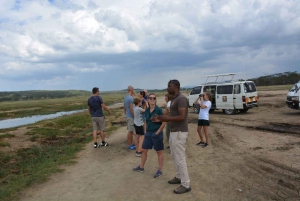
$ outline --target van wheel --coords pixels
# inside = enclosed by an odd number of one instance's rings
[[[193,109],[194,113],[197,113],[198,115],[199,111],[199,105],[193,105]]]
[[[210,109],[209,112],[214,112],[216,110],[214,109]]]
[[[225,114],[232,115],[236,113],[236,110],[234,109],[223,109],[223,111]]]
[[[245,113],[249,110],[247,109],[240,109],[239,111],[242,113]]]

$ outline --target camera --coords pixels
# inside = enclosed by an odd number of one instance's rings
[[[199,97],[203,97],[203,94],[199,94]]]

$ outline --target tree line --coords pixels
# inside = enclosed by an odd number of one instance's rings
[[[4,92],[0,92],[0,102],[7,101],[12,101],[29,100],[33,100],[50,99],[61,98],[72,97],[83,96],[87,96],[91,95],[91,92],[82,90],[33,90],[31,91],[22,91]]]
[[[255,82],[256,86],[262,86],[279,85],[283,85],[294,84],[300,81],[300,74],[296,71],[292,72],[286,72],[273,74],[269,75],[261,76],[257,78],[248,79],[253,81]]]

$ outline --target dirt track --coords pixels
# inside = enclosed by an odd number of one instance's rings
[[[172,191],[177,185],[171,185],[166,182],[174,176],[174,169],[169,150],[165,150],[165,163],[162,177],[154,179],[153,175],[157,168],[157,157],[154,151],[149,151],[144,173],[133,172],[132,168],[139,164],[140,158],[134,156],[134,151],[126,150],[126,127],[122,127],[112,134],[107,140],[111,146],[97,149],[92,148],[92,143],[88,144],[85,149],[78,154],[77,165],[64,167],[65,171],[52,176],[49,181],[21,192],[21,200],[95,200],[224,200],[300,200],[300,111],[288,109],[285,104],[286,91],[273,91],[271,92],[260,92],[259,108],[254,108],[243,114],[239,113],[231,116],[224,114],[220,111],[216,111],[210,115],[211,125],[209,129],[211,138],[210,146],[205,149],[195,145],[199,141],[196,130],[197,114],[189,113],[189,136],[186,150],[189,174],[190,173],[192,192],[181,195],[175,195]]]

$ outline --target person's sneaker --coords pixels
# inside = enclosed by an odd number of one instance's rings
[[[128,147],[129,150],[136,150],[136,147],[131,145],[131,146]]]
[[[98,148],[100,145],[98,143],[94,143],[94,148]]]
[[[106,142],[103,142],[99,145],[102,146],[108,146],[110,145]]]
[[[175,177],[173,179],[168,181],[169,184],[181,184],[181,180]]]
[[[133,168],[133,171],[142,172],[143,173],[144,172],[144,168],[141,168],[139,164],[136,168]]]
[[[182,185],[181,185],[173,191],[175,192],[173,193],[180,194],[181,194],[191,191],[191,187],[188,187],[188,188]]]
[[[154,176],[154,178],[156,178],[160,177],[163,173],[159,170],[158,169]]]
[[[205,143],[201,141],[195,145],[204,146],[205,144]]]
[[[141,157],[142,153],[141,152],[137,152],[136,150],[135,154],[136,156]]]
[[[208,142],[207,144],[206,142],[203,146],[203,148],[205,148],[209,146]]]

